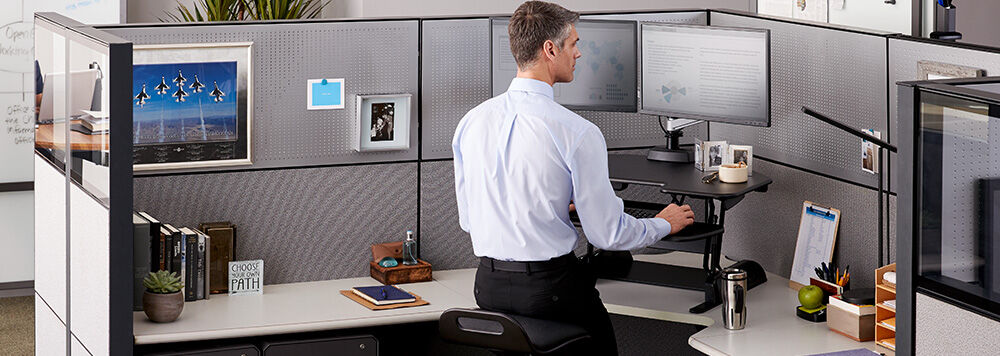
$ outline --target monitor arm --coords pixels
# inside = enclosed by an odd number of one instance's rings
[[[937,0],[938,6],[935,7],[935,14],[934,31],[930,34],[930,38],[951,41],[955,41],[962,38],[962,34],[956,31],[956,13],[957,9],[952,0]]]
[[[673,118],[668,118],[665,127],[660,116],[660,124],[665,134],[666,142],[665,146],[659,146],[651,148],[647,156],[648,160],[682,163],[688,163],[693,162],[693,151],[679,149],[680,139],[683,135],[683,129],[702,122],[701,120],[697,120]]]

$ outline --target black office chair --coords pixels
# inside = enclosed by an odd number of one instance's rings
[[[453,308],[445,311],[441,316],[439,322],[439,333],[444,340],[458,344],[484,348],[498,355],[548,355],[565,351],[571,347],[581,346],[590,341],[590,335],[579,326],[552,321],[474,309],[465,309]]]

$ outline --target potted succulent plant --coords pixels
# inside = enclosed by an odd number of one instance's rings
[[[182,312],[184,301],[184,297],[181,291],[183,285],[176,273],[169,273],[163,270],[160,270],[155,273],[151,272],[144,278],[143,283],[146,289],[143,296],[143,309],[148,318],[153,321],[162,323],[171,322],[177,319]]]

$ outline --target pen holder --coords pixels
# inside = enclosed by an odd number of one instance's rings
[[[746,166],[731,164],[725,164],[719,167],[719,181],[726,183],[745,183],[748,179],[748,170]]]

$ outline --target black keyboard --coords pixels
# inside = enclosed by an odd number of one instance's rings
[[[641,208],[625,207],[624,212],[636,218],[653,218],[658,214],[660,210],[645,209]]]

